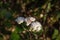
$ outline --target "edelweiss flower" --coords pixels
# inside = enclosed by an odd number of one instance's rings
[[[41,30],[42,28],[42,26],[39,22],[35,21],[37,22],[32,22],[31,25],[30,29],[28,30],[32,31],[36,31],[37,32]]]
[[[19,24],[23,23],[25,19],[24,17],[18,17],[15,21]]]
[[[29,26],[31,23],[32,22],[36,20],[34,17],[29,17],[25,18],[26,25]]]

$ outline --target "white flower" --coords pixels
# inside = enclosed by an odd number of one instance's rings
[[[42,28],[42,27],[41,23],[40,23],[36,21],[37,22],[33,22],[32,21],[31,26],[29,30],[30,31],[36,31],[37,32],[41,30]]]
[[[41,18],[45,15],[42,14],[40,14],[40,18]]]
[[[34,17],[29,17],[25,18],[26,25],[29,26],[31,23],[32,22],[36,20]]]
[[[19,24],[23,23],[25,19],[24,17],[18,17],[15,21]]]
[[[34,21],[37,20],[33,17],[29,17],[31,21]]]

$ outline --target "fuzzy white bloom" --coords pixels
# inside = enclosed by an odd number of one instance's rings
[[[41,18],[45,15],[42,14],[40,14],[40,18]]]
[[[26,25],[29,26],[31,23],[32,22],[36,20],[34,17],[29,17],[25,18]]]
[[[24,17],[18,17],[15,21],[19,24],[23,23],[25,19]]]
[[[37,22],[32,22],[30,27],[29,31],[36,31],[37,32],[41,30],[42,28],[42,27],[41,23],[36,21]]]

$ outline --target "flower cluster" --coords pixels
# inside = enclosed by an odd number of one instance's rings
[[[36,31],[37,32],[41,30],[42,28],[42,26],[40,22],[36,21],[37,20],[33,17],[25,17],[27,18],[22,17],[18,17],[15,21],[19,24],[23,23],[24,22],[25,22],[27,27],[28,26],[30,25],[30,27],[29,31]]]

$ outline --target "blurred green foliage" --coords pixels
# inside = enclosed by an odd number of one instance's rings
[[[58,30],[56,29],[55,29],[53,34],[52,37],[53,39],[57,38],[58,34]]]
[[[10,40],[19,40],[20,38],[17,32],[12,32]]]

